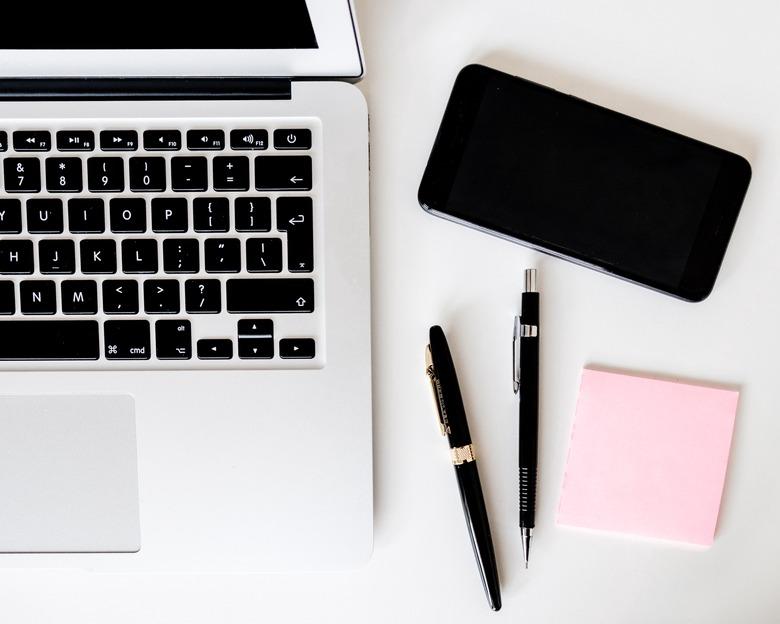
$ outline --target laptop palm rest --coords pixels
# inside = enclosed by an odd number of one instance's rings
[[[0,553],[50,553],[135,552],[140,549],[137,458],[134,401],[130,396],[14,396],[0,397]]]

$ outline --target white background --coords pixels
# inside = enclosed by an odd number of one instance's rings
[[[371,112],[376,511],[374,557],[364,570],[323,575],[196,577],[93,576],[85,573],[9,572],[0,574],[0,618],[5,622],[188,622],[465,622],[470,621],[557,622],[772,622],[780,620],[779,566],[780,554],[780,418],[777,407],[780,396],[780,126],[780,13],[771,0],[584,1],[365,0],[357,3],[369,75],[362,84]],[[715,290],[703,304],[683,303],[431,217],[417,207],[416,190],[451,84],[460,66],[477,60],[738,152],[753,162],[754,178]],[[554,520],[581,367],[589,363],[686,379],[738,385],[742,391],[724,499],[714,547],[705,550],[556,528]],[[502,575],[504,610],[489,613],[476,573],[444,440],[438,436],[422,358],[429,324],[444,325],[458,366],[489,508]],[[537,265],[543,298],[542,418],[539,508],[531,570],[523,571],[516,519],[515,406],[510,384],[509,339],[521,289],[522,268]]]

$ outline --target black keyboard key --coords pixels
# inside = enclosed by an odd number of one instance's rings
[[[314,267],[313,251],[312,199],[307,197],[290,197],[277,199],[277,230],[287,232],[288,271],[293,272],[312,272]]]
[[[271,200],[267,197],[237,197],[235,200],[235,227],[237,231],[242,232],[265,231],[270,231],[271,227]]]
[[[66,280],[61,283],[62,307],[63,314],[96,314],[98,309],[97,290],[96,282],[89,280]]]
[[[312,279],[292,279],[259,278],[255,279],[228,279],[226,289],[227,310],[232,313],[261,313],[282,312],[305,313],[314,311],[314,283]]]
[[[37,321],[27,320],[0,321],[0,360],[97,360],[99,356],[99,326],[96,320],[70,320],[66,321],[44,320]]]
[[[171,160],[171,170],[172,190],[177,191],[185,192],[188,191],[205,191],[207,187],[207,159],[204,157],[176,157]]]
[[[39,271],[43,274],[73,274],[75,271],[75,245],[73,240],[63,239],[57,239],[53,240],[41,240],[39,243]]]
[[[90,131],[58,131],[56,135],[57,150],[65,152],[74,151],[93,151],[95,144],[94,132]]]
[[[216,279],[194,279],[185,281],[185,308],[188,313],[217,313],[221,312],[221,288],[220,281]]]
[[[189,130],[187,133],[187,145],[189,150],[222,150],[225,146],[225,138],[224,131],[220,130]]]
[[[54,281],[46,280],[30,280],[20,282],[20,309],[22,313],[31,315],[38,314],[42,315],[55,314],[57,310],[56,301],[56,286]]]
[[[34,267],[34,255],[33,242],[29,240],[0,240],[0,274],[29,274],[33,273]]]
[[[197,341],[197,351],[199,359],[210,360],[231,359],[233,356],[233,345],[231,339],[203,339]]]
[[[124,179],[124,163],[123,158],[90,158],[87,160],[88,180],[88,187],[91,192],[122,192],[125,186]]]
[[[268,273],[281,272],[283,264],[282,251],[282,241],[278,238],[254,238],[246,240],[246,256],[247,271],[253,273]]]
[[[269,319],[243,319],[238,321],[237,326],[238,338],[273,338],[273,321]]]
[[[249,189],[249,161],[247,157],[241,156],[235,157],[217,157],[213,159],[213,186],[216,191],[245,191]]]
[[[166,273],[197,273],[199,270],[199,241],[196,239],[167,239],[163,241],[163,268]]]
[[[278,150],[307,150],[311,148],[312,138],[310,129],[278,129],[274,131],[274,147]]]
[[[104,233],[105,229],[105,214],[104,203],[101,198],[92,198],[76,198],[68,200],[68,215],[69,229],[71,233],[84,234]]]
[[[135,197],[133,198],[114,198],[110,200],[110,215],[111,231],[115,233],[142,233],[146,231],[147,227],[147,221],[146,202],[144,198]]]
[[[128,239],[122,241],[122,269],[124,273],[156,273],[158,269],[157,241],[154,239]]]
[[[45,162],[46,176],[46,187],[48,191],[53,193],[62,192],[81,192],[83,188],[82,171],[82,161],[78,158],[47,158]]]
[[[111,360],[150,360],[151,347],[150,342],[150,323],[145,320],[122,320],[120,321],[105,321],[104,328],[105,358]]]
[[[105,239],[89,239],[80,241],[80,254],[81,272],[87,274],[111,274],[116,273],[117,269],[116,244],[115,240]]]
[[[289,338],[280,340],[280,357],[284,359],[311,359],[315,357],[315,343],[314,339],[308,338]]]
[[[151,207],[152,209],[152,228],[154,232],[169,233],[179,233],[186,232],[188,228],[188,202],[186,198],[178,197],[164,197],[152,199]]]
[[[241,267],[241,247],[239,239],[207,239],[204,243],[204,263],[206,272],[211,273],[235,273],[240,271]]]
[[[0,199],[0,234],[17,234],[21,232],[22,228],[21,203],[19,199]]]
[[[135,151],[138,146],[138,136],[136,131],[132,130],[109,130],[100,132],[100,146],[102,151]]]
[[[229,214],[229,199],[222,197],[218,198],[197,198],[193,200],[193,224],[195,232],[225,232],[229,230],[230,223]]]
[[[6,280],[0,281],[0,315],[11,315],[15,313],[15,293],[14,282]]]
[[[26,202],[27,222],[27,229],[30,234],[50,234],[63,232],[63,211],[62,200],[48,198],[46,199],[31,199]]]
[[[312,186],[312,161],[310,156],[256,156],[255,161],[255,186],[257,190],[310,190]]]
[[[103,311],[107,314],[137,314],[139,310],[139,296],[138,283],[131,280],[107,280],[102,283]]]
[[[273,340],[263,339],[247,338],[243,339],[239,338],[238,343],[238,354],[240,359],[269,359],[274,357],[274,344]]]
[[[190,321],[186,320],[159,320],[155,322],[156,345],[156,355],[158,359],[165,360],[188,360],[192,358],[191,337],[191,328]]]
[[[34,151],[49,151],[51,148],[51,134],[47,131],[17,131],[13,133],[13,140],[14,150],[19,152]]]
[[[230,138],[231,148],[235,150],[265,150],[268,146],[268,131],[259,129],[236,129],[230,131]]]
[[[181,149],[181,133],[177,130],[148,130],[143,132],[144,149],[148,151],[177,151]]]
[[[153,314],[178,314],[180,311],[180,303],[179,282],[176,280],[149,280],[144,283],[144,309],[146,313]]]
[[[0,152],[3,152],[7,151],[8,147],[8,142],[7,133],[4,131],[0,131]]]
[[[158,192],[166,190],[166,168],[165,159],[161,157],[136,157],[130,158],[129,165],[129,170],[130,190],[136,192]]]
[[[238,321],[238,350],[239,358],[244,359],[266,359],[274,357],[273,321],[267,319],[246,319]]]
[[[41,178],[40,161],[36,158],[7,158],[3,160],[4,182],[4,188],[7,193],[33,193],[41,191]]]

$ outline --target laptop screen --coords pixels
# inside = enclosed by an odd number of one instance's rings
[[[225,3],[220,10],[189,11],[185,21],[172,10],[160,10],[159,1],[137,0],[115,18],[101,17],[101,12],[86,4],[80,11],[72,2],[59,9],[49,6],[43,13],[35,2],[18,5],[14,10],[14,21],[18,24],[34,24],[33,28],[5,28],[0,47],[12,50],[83,49],[317,49],[318,45],[305,0],[257,0],[251,3]]]

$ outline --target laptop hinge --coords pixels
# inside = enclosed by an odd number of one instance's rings
[[[182,77],[146,78],[131,77],[101,78],[85,77],[51,78],[0,78],[0,101],[65,100],[203,100],[226,99],[234,100],[257,99],[291,99],[291,80],[287,78],[203,77]]]

